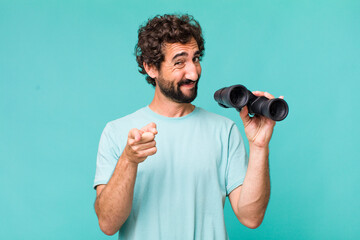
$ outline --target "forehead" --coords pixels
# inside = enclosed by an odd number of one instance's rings
[[[190,56],[194,55],[195,52],[199,51],[198,45],[195,39],[194,38],[190,38],[192,39],[187,43],[184,44],[180,43],[165,43],[163,49],[165,57],[165,61],[170,60],[176,55],[183,52],[187,53]]]

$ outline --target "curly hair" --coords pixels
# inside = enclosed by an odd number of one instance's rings
[[[143,65],[144,62],[151,66],[155,66],[159,71],[161,63],[164,61],[164,54],[162,50],[164,43],[179,43],[186,44],[193,38],[196,40],[200,54],[200,59],[204,54],[204,40],[202,34],[202,30],[198,22],[190,15],[185,14],[183,15],[168,15],[166,14],[162,16],[158,15],[153,18],[148,20],[146,24],[141,26],[138,31],[138,42],[135,47],[135,53],[140,73],[146,75],[146,79],[149,84],[156,86],[155,79],[151,78],[146,72]]]

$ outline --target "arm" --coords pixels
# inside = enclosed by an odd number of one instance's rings
[[[240,222],[250,228],[257,228],[261,223],[264,217],[270,195],[270,188],[269,165],[268,159],[269,151],[269,144],[275,124],[275,122],[262,116],[249,117],[247,107],[244,107],[240,113],[245,128],[245,132],[249,142],[250,151],[248,169],[242,186],[240,186],[234,190],[229,195],[229,199],[235,214]],[[268,93],[260,92],[254,92],[255,95],[260,96],[264,96],[270,99],[274,97]]]
[[[108,235],[113,235],[119,230],[130,214],[132,206],[134,188],[138,164],[144,161],[147,157],[156,153],[156,143],[154,139],[157,132],[155,123],[151,123],[140,130],[136,129],[130,130],[126,147],[125,148],[117,163],[112,176],[107,184],[97,186],[97,196],[95,202],[95,210],[98,217],[100,227],[103,232]]]
[[[270,183],[269,174],[268,155],[268,151],[250,147],[249,163],[246,175],[243,184],[232,191],[229,195],[229,199],[235,214],[240,222],[244,225],[250,228],[257,228],[261,223],[265,214],[270,195]]]

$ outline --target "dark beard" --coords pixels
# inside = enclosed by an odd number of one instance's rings
[[[191,90],[191,94],[188,96],[184,95],[181,90],[180,87],[185,84],[190,83],[188,82],[192,80],[183,80],[177,83],[176,87],[175,84],[167,81],[162,78],[158,78],[157,85],[158,85],[161,92],[168,98],[178,103],[190,103],[195,99],[197,95],[198,81],[200,77],[200,75],[196,82],[194,87]]]

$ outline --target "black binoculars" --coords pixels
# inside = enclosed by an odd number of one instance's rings
[[[221,107],[228,108],[236,108],[239,112],[246,105],[250,114],[256,114],[264,116],[269,118],[275,121],[280,121],[286,118],[288,114],[288,105],[285,100],[279,98],[269,99],[265,97],[259,97],[255,96],[252,92],[242,85],[235,85],[223,88],[216,91],[214,95],[214,98],[218,103]]]

